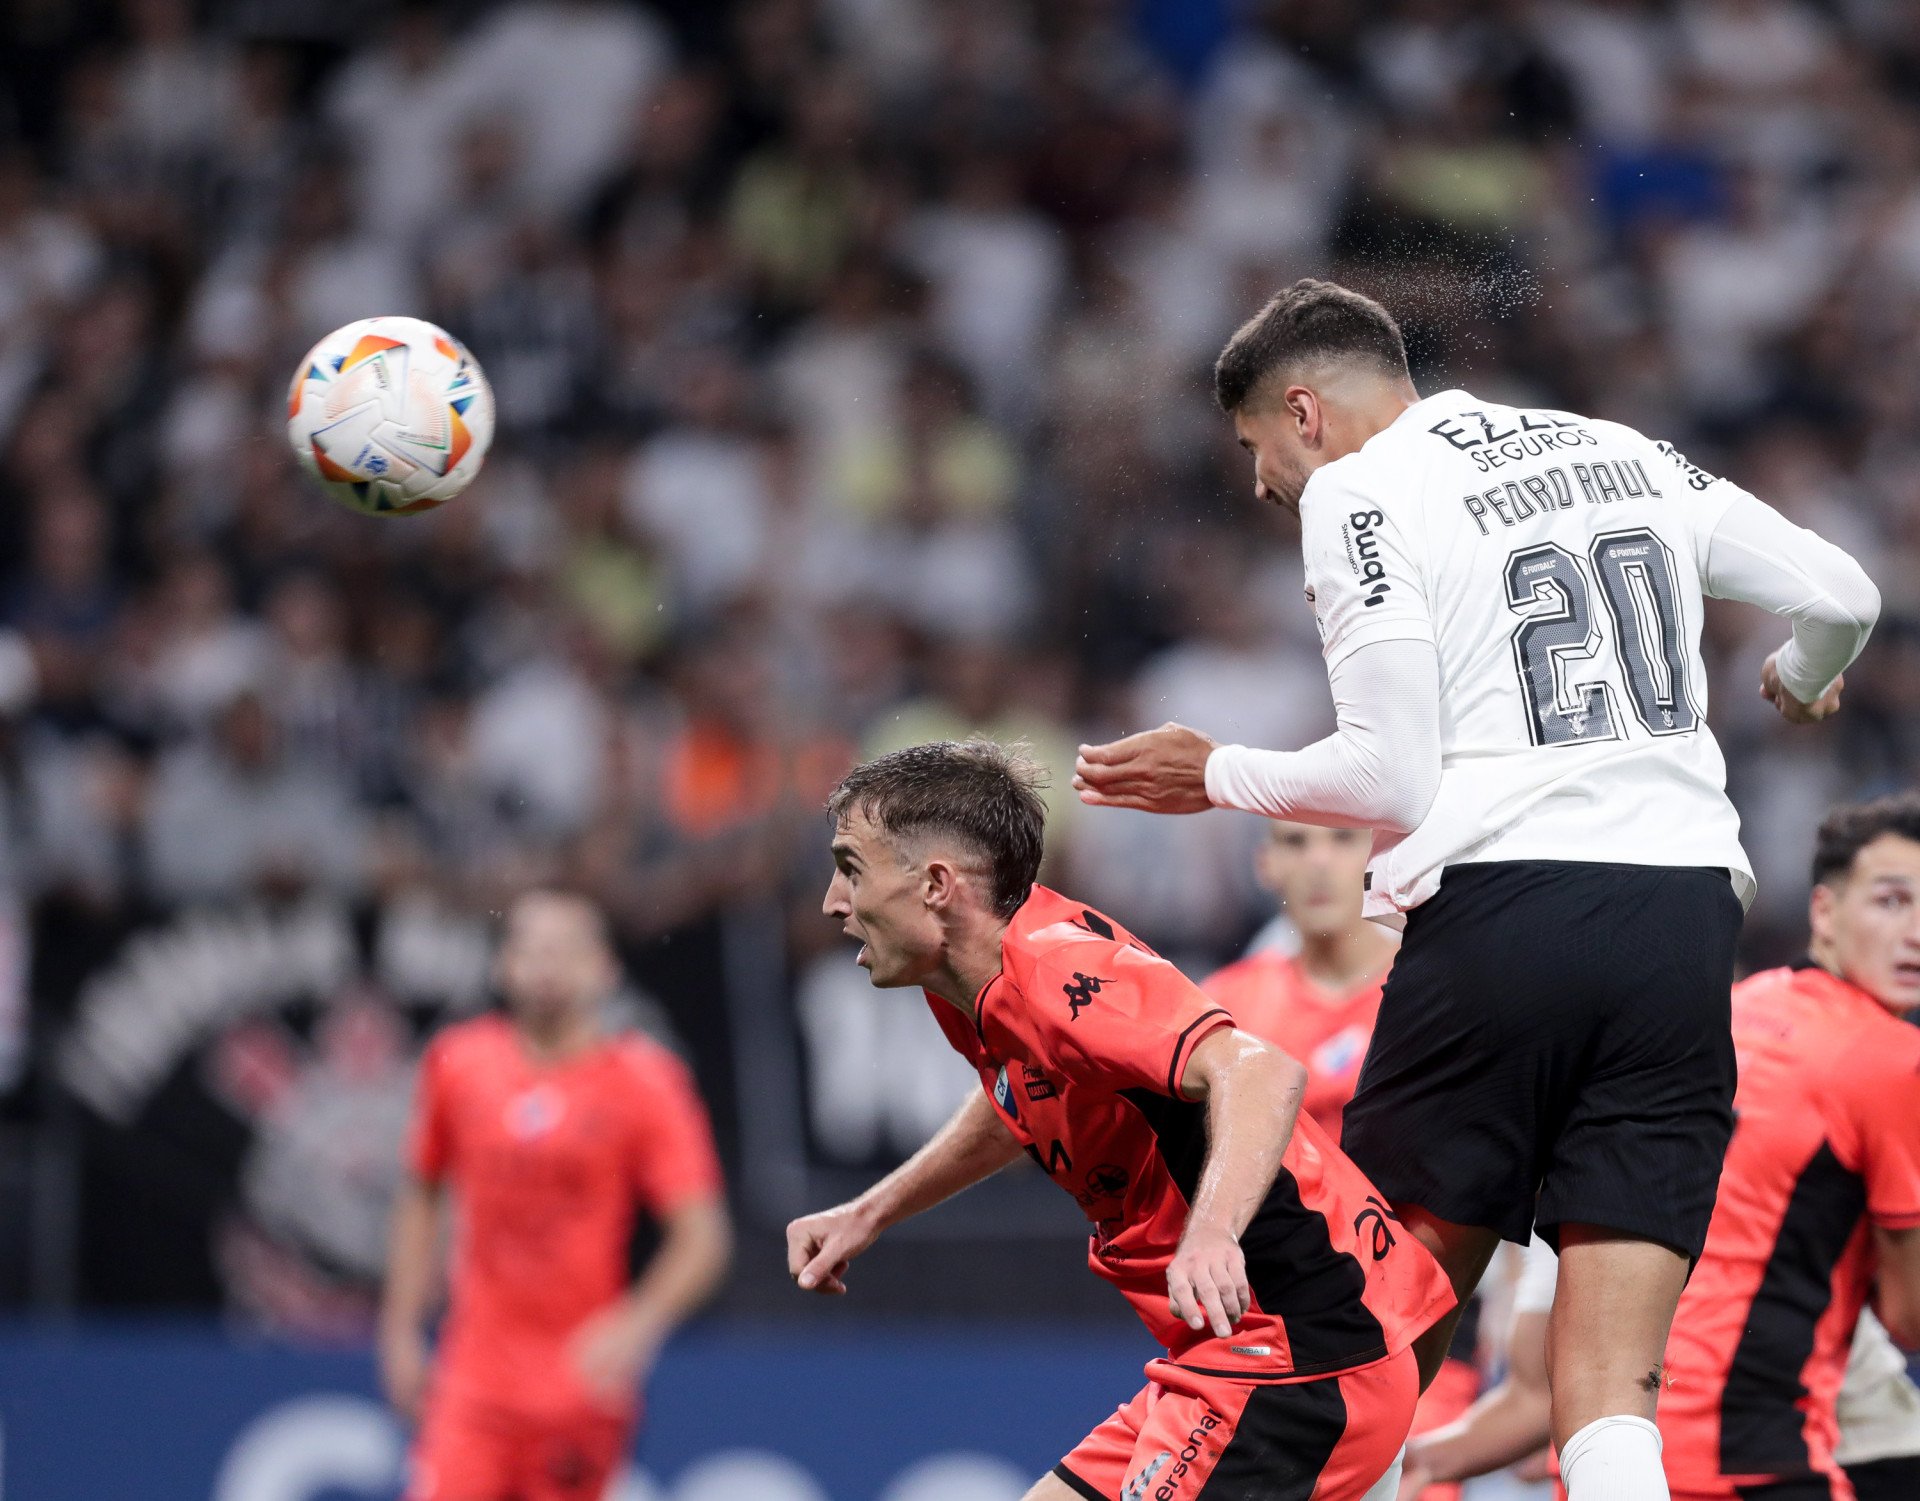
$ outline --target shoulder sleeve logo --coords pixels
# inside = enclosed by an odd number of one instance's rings
[[[1075,972],[1072,981],[1063,986],[1063,994],[1069,1005],[1071,1021],[1077,1021],[1079,1012],[1090,1004],[1108,980]]]

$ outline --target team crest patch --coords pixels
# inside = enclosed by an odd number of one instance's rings
[[[523,1140],[545,1134],[558,1124],[564,1112],[564,1102],[557,1092],[548,1086],[542,1085],[530,1089],[515,1097],[506,1108],[506,1124],[511,1134]]]
[[[1352,1026],[1334,1035],[1315,1050],[1310,1061],[1314,1072],[1325,1077],[1343,1076],[1364,1054],[1368,1034],[1364,1027]]]
[[[1149,1487],[1157,1476],[1171,1461],[1173,1457],[1170,1451],[1161,1451],[1123,1487],[1120,1501],[1144,1501]]]

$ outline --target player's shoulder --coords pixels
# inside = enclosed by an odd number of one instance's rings
[[[1278,951],[1266,950],[1246,955],[1216,970],[1201,981],[1201,989],[1224,1004],[1251,995],[1263,995],[1289,988],[1294,981],[1295,965],[1291,959]]]
[[[483,1014],[446,1025],[436,1032],[428,1043],[424,1055],[427,1063],[454,1068],[495,1058],[515,1046],[511,1023],[497,1011]]]
[[[1827,1076],[1825,1086],[1847,1094],[1871,1093],[1920,1076],[1920,1029],[1893,1013],[1862,988],[1813,964],[1806,963],[1757,973],[1734,986],[1733,1002],[1736,1027],[1772,1026],[1792,1027],[1794,1047],[1806,1064]]]
[[[1037,885],[1010,924],[1003,940],[1003,968],[1022,991],[1052,985],[1070,993],[1076,987],[1107,984],[1122,977],[1150,983],[1163,971],[1175,976],[1179,972],[1121,925],[1098,910]]]
[[[1585,422],[1574,414],[1541,410],[1525,412],[1481,399],[1463,389],[1449,389],[1420,399],[1354,451],[1320,467],[1309,478],[1301,499],[1303,519],[1311,506],[1323,512],[1376,509],[1388,512],[1418,504],[1428,482],[1454,484],[1462,470],[1485,468],[1475,457],[1479,450],[1521,433],[1528,422],[1543,431]]]
[[[624,1030],[608,1035],[603,1045],[610,1064],[624,1076],[638,1083],[674,1085],[691,1082],[691,1072],[683,1059],[663,1042],[643,1032]]]

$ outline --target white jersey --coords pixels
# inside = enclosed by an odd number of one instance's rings
[[[1720,517],[1745,492],[1625,426],[1554,410],[1514,409],[1454,389],[1419,401],[1359,450],[1314,472],[1300,500],[1306,580],[1330,670],[1361,646],[1392,639],[1431,642],[1439,667],[1441,774],[1431,811],[1411,834],[1377,836],[1369,875],[1368,914],[1404,911],[1429,898],[1448,864],[1513,860],[1561,860],[1726,868],[1744,904],[1755,890],[1719,748],[1707,724],[1707,677],[1700,650],[1707,544]]]

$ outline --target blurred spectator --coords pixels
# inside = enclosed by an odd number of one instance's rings
[[[163,758],[156,770],[144,825],[149,880],[156,895],[168,901],[210,901],[259,887],[285,892],[313,887],[351,891],[365,879],[365,819],[355,805],[351,786],[335,773],[295,756],[259,695],[245,691],[219,712],[209,739],[185,743]]]

